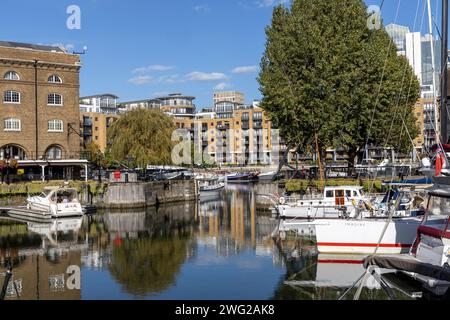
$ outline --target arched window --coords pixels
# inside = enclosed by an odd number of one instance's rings
[[[20,119],[14,118],[8,118],[4,120],[4,131],[21,131],[21,123]]]
[[[19,73],[17,73],[13,71],[9,71],[4,75],[4,79],[7,80],[20,80],[20,78],[18,74]]]
[[[48,82],[51,83],[62,83],[62,81],[61,77],[57,76],[59,75],[53,74],[55,75],[51,75],[48,79]]]
[[[48,121],[48,132],[63,132],[63,121],[61,120],[55,120],[57,119]]]
[[[51,160],[58,160],[62,159],[62,148],[58,146],[54,145],[53,145],[49,147],[45,153],[45,158]]]
[[[16,104],[20,104],[20,93],[16,91],[13,91],[9,90],[4,92],[4,97],[3,102],[6,103]]]
[[[60,94],[54,93],[52,93],[48,95],[48,105],[58,106],[62,106],[63,104],[63,96]]]
[[[14,160],[12,159],[19,160],[27,160],[27,156],[26,153],[23,148],[20,147],[15,145],[7,145],[0,148],[0,160]]]

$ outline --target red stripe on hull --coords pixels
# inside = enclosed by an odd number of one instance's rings
[[[363,264],[364,260],[359,260],[361,261],[355,260],[318,260],[318,263],[329,264]]]
[[[377,247],[377,244],[365,243],[317,243],[318,246],[323,246],[342,247]],[[412,244],[380,244],[379,247],[386,248],[410,248]]]

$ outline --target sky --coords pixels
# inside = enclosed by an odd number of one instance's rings
[[[86,45],[87,53],[81,56],[83,65],[80,77],[80,96],[104,93],[113,93],[123,101],[146,99],[165,95],[169,93],[181,93],[197,97],[196,104],[198,109],[212,106],[213,91],[236,90],[244,93],[248,103],[261,97],[257,80],[259,66],[265,43],[265,27],[270,24],[273,6],[280,3],[288,4],[288,0],[98,0],[2,0],[0,15],[0,40],[53,45],[63,45],[71,52],[82,52]],[[412,31],[427,33],[427,15],[422,21],[424,0],[385,0],[382,9],[384,25],[393,22],[409,26]],[[71,4],[80,7],[80,29],[67,28],[67,20],[74,23],[72,11],[66,12]],[[382,0],[365,0],[367,5],[381,5]],[[439,0],[431,0],[434,12]],[[438,7],[436,19],[441,15]],[[414,25],[416,13],[418,17]]]

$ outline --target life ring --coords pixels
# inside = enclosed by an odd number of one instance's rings
[[[284,205],[286,203],[286,199],[284,197],[280,197],[279,199],[279,203],[282,205]]]

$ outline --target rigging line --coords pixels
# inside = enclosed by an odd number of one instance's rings
[[[394,110],[394,115],[392,118],[391,125],[387,136],[386,137],[384,146],[386,147],[390,138],[394,122],[396,118],[396,114],[398,109],[399,109],[400,101],[402,95],[404,82],[409,65],[409,63],[405,65],[400,90],[398,94],[397,102],[396,106]],[[416,12],[414,20],[413,29],[414,30],[415,30],[417,21],[420,4],[421,0],[417,0]],[[424,16],[425,14],[425,6],[424,4],[421,22],[420,29],[422,29]],[[410,81],[410,86],[408,92],[408,98],[410,91],[411,87],[411,83]]]
[[[398,111],[399,113],[400,105],[400,101],[402,96],[403,88],[407,71],[410,66],[409,63],[406,63],[404,68],[403,73],[400,90],[398,94],[397,101],[396,105],[394,109],[394,115],[392,119],[388,134],[386,137],[383,149],[386,149],[389,140],[391,136],[392,131],[395,119]],[[416,12],[413,25],[413,31],[416,27],[417,21],[421,0],[417,0]],[[410,82],[408,92],[406,99],[406,104],[408,103],[407,100],[410,95],[412,82],[415,76],[413,72]],[[422,16],[421,20],[420,29],[422,29],[424,19],[425,11],[425,3],[424,1]],[[371,182],[371,186],[369,190],[373,190],[377,176],[375,175]],[[401,137],[399,140],[399,146],[401,143]],[[391,178],[392,180],[393,182],[393,175]],[[394,166],[394,163],[391,164]],[[403,126],[402,129],[403,132]],[[414,144],[413,147],[414,149]],[[395,153],[395,148],[394,151]]]
[[[379,87],[378,89],[376,101],[374,106],[373,109],[371,120],[369,127],[369,129],[366,141],[366,146],[365,148],[367,153],[367,146],[368,144],[375,115],[376,108],[379,102],[379,97],[381,93],[382,83],[383,83],[385,71],[386,71],[387,63],[393,41],[391,40],[389,43],[388,49],[386,53],[386,57],[384,62],[384,66],[382,71],[382,75],[380,81]],[[401,1],[402,0],[398,0],[398,3],[395,17],[394,21],[394,25],[397,22],[398,18]]]
[[[407,100],[410,95],[411,91],[411,89],[414,77],[414,74],[411,75],[408,91],[408,93],[405,99],[405,110],[403,116],[400,110],[400,117],[404,125],[404,129],[406,129],[406,131],[410,139],[410,141],[412,144],[413,148],[415,148],[414,143],[412,139],[408,128],[407,128],[405,120],[408,109],[408,102]],[[424,17],[425,13],[425,1],[423,11],[421,22],[420,29],[421,30],[423,26]],[[399,147],[401,144],[401,136],[399,140]],[[420,159],[416,153],[416,155],[418,160],[420,161]],[[403,132],[403,127],[402,130]]]

